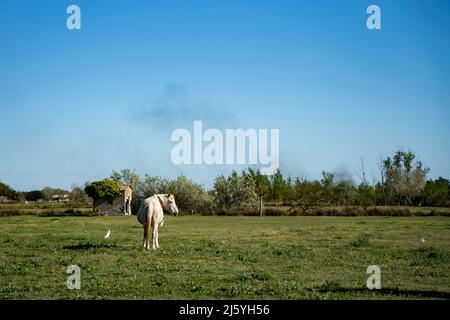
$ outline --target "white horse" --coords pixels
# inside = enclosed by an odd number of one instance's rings
[[[170,194],[156,194],[152,196],[143,200],[141,204],[137,213],[137,218],[140,223],[144,226],[144,230],[143,249],[148,250],[149,248],[149,237],[152,224],[153,228],[152,247],[154,249],[159,248],[158,235],[158,227],[164,223],[164,218],[163,209],[168,211],[177,216],[179,211],[176,205],[174,196]]]

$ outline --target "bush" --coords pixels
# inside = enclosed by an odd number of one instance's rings
[[[230,176],[226,177],[222,175],[216,178],[214,184],[214,188],[210,193],[213,199],[214,209],[218,212],[229,210],[238,210],[242,208],[254,208],[255,211],[257,207],[257,200],[258,198],[251,177],[244,174],[240,175],[234,170]]]
[[[24,193],[26,201],[36,201],[44,198],[44,193],[43,195],[42,191],[36,190],[28,192],[26,192]]]
[[[295,215],[288,211],[281,209],[283,208],[275,208],[271,207],[273,208],[268,208],[264,209],[263,214],[266,216],[278,216]]]
[[[211,212],[213,208],[213,202],[211,197],[206,191],[203,186],[195,183],[191,180],[184,176],[180,176],[175,180],[169,181],[165,181],[162,185],[162,187],[165,191],[165,193],[170,193],[174,195],[176,200],[177,205],[180,210],[183,214],[191,214],[198,213],[202,214]]]
[[[427,181],[424,189],[422,192],[422,198],[425,205],[436,206],[441,206],[443,207],[450,206],[450,181],[441,177],[435,180],[431,180]]]
[[[121,194],[121,185],[117,181],[104,179],[106,180],[97,181],[93,182],[85,187],[85,191],[90,197],[94,199],[94,201],[99,200],[97,199],[107,198],[111,199]]]

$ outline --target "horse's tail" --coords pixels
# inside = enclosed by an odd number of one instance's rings
[[[145,212],[145,220],[143,224],[144,226],[144,239],[149,239],[151,229],[152,217],[152,210],[149,204],[147,204]]]
[[[152,203],[148,203],[146,209],[146,220],[147,224],[151,225],[152,221],[153,213],[154,210],[153,205]]]
[[[137,213],[137,218],[139,222],[140,223],[145,226],[146,223],[148,219],[150,207],[149,203],[144,199],[143,201],[142,201]]]

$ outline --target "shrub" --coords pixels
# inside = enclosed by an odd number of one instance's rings
[[[285,210],[284,210],[281,208],[268,208],[264,209],[264,215],[267,216],[284,216],[289,214],[290,213]]]
[[[111,199],[121,194],[121,185],[117,181],[111,180],[105,180],[97,181],[93,182],[85,187],[85,192],[95,201],[102,198],[109,198]]]
[[[254,188],[253,182],[249,175],[240,175],[234,170],[231,175],[227,177],[221,175],[215,179],[214,188],[210,194],[213,199],[214,207],[217,212],[231,210],[236,210],[242,208],[252,208],[256,211],[258,198]]]

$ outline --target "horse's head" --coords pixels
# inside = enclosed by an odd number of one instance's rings
[[[175,199],[173,195],[171,194],[164,194],[162,195],[161,195],[160,199],[165,210],[166,210],[172,213],[173,215],[178,216],[179,211],[175,202]]]

